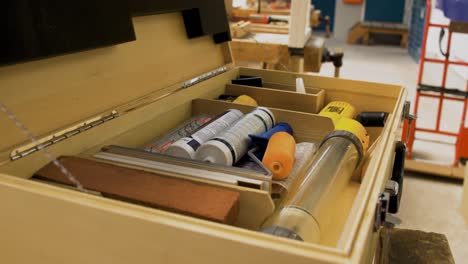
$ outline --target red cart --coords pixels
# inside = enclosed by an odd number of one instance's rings
[[[456,22],[452,21],[448,24],[439,24],[431,23],[431,0],[427,0],[427,11],[425,21],[424,35],[422,44],[417,93],[416,92],[414,114],[425,115],[419,112],[419,105],[421,97],[428,97],[438,99],[437,107],[436,122],[435,128],[431,129],[419,127],[415,120],[408,131],[408,120],[405,124],[403,139],[407,139],[407,156],[406,169],[409,170],[444,176],[463,179],[464,164],[468,158],[468,128],[465,127],[465,121],[467,108],[468,92],[468,81],[463,89],[451,88],[447,88],[447,74],[449,65],[453,65],[468,66],[468,62],[450,59],[450,53],[453,33],[463,33],[468,34],[468,22]],[[437,163],[421,160],[414,160],[412,155],[414,142],[416,139],[415,135],[417,131],[438,135],[442,135],[456,138],[455,149],[455,158],[451,164],[445,164]],[[444,59],[427,58],[426,49],[429,27],[439,28],[442,30],[448,30],[448,36],[447,45],[444,54]],[[441,120],[442,111],[444,104],[447,100],[462,102],[463,106],[459,128],[457,133],[446,131],[441,129],[441,123],[445,120]],[[440,86],[427,85],[423,81],[423,72],[426,63],[434,63],[443,64],[442,79]]]

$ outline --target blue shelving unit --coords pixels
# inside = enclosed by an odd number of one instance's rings
[[[369,22],[397,23],[403,23],[405,10],[405,0],[365,0],[365,8],[364,21]]]
[[[424,31],[424,27],[426,12],[426,0],[414,0],[413,3],[411,17],[408,45],[409,53],[413,59],[417,62],[419,62],[421,54],[421,49]]]

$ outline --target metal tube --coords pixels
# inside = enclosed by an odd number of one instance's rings
[[[344,137],[331,137],[324,142],[313,159],[309,172],[297,180],[290,193],[283,202],[279,210],[263,225],[262,232],[309,242],[319,242],[320,238],[320,225],[327,222],[327,218],[326,214],[322,214],[323,210],[331,206],[336,197],[348,183],[361,158],[361,155],[355,144],[351,139]]]

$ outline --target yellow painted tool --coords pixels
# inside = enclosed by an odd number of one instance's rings
[[[334,101],[329,103],[326,107],[322,109],[319,115],[324,116],[331,118],[335,127],[335,131],[345,131],[350,133],[357,138],[361,142],[363,149],[363,151],[367,150],[369,143],[369,138],[366,130],[362,124],[357,121],[353,119],[356,115],[355,108],[350,104],[346,102],[338,101]]]
[[[277,210],[264,224],[261,231],[273,235],[309,242],[320,242],[320,226],[326,225],[328,220],[324,211],[332,209],[336,198],[350,181],[354,171],[360,163],[369,144],[369,138],[365,128],[360,123],[353,119],[356,115],[354,107],[348,103],[335,101],[328,104],[319,114],[331,118],[336,129],[323,139],[319,149],[311,162],[310,168],[307,173],[296,179],[291,190]]]

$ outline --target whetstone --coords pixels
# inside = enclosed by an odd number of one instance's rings
[[[82,158],[69,156],[63,156],[58,159],[61,164],[82,184],[85,189],[101,192],[104,196],[141,204],[157,208],[227,224],[235,224],[239,211],[239,193],[234,191],[210,185],[183,180],[135,169],[123,167]],[[49,163],[38,171],[33,177],[67,185],[73,185],[68,179],[53,163]]]
[[[381,264],[425,264],[429,263],[446,264],[455,264],[448,241],[445,235],[436,233],[413,230],[392,228],[394,229],[383,228],[380,233],[381,247],[381,253],[380,260],[375,262]]]

